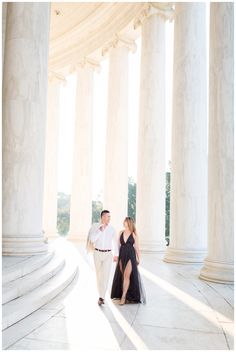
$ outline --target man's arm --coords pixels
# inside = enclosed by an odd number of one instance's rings
[[[95,243],[97,240],[99,236],[99,231],[101,224],[99,223],[100,224],[96,224],[92,226],[89,232],[89,238],[92,243]]]

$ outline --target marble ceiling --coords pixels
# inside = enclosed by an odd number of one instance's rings
[[[134,18],[140,14],[144,10],[148,3],[123,2],[90,2],[86,3],[80,2],[66,2],[60,3],[52,2],[51,5],[50,45],[49,50],[49,70],[67,75],[73,67],[86,57],[99,61],[103,59],[102,48],[114,38],[117,33],[129,40],[133,40],[140,36],[140,28],[134,29]]]

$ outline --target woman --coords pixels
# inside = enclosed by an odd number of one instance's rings
[[[130,217],[126,217],[124,221],[124,229],[119,234],[119,255],[117,264],[113,280],[111,292],[111,298],[120,299],[120,305],[123,305],[128,302],[133,303],[146,303],[145,295],[140,275],[138,269],[138,265],[140,261],[140,253],[139,248],[138,237],[133,219]]]

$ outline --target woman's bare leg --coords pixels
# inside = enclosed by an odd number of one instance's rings
[[[125,266],[124,276],[123,287],[123,291],[122,298],[125,299],[130,283],[130,277],[132,270],[132,264],[130,259],[127,263],[126,268]]]

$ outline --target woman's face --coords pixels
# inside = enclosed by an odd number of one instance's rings
[[[127,228],[128,230],[128,225],[127,221],[123,221],[125,222],[123,223],[126,230]]]

